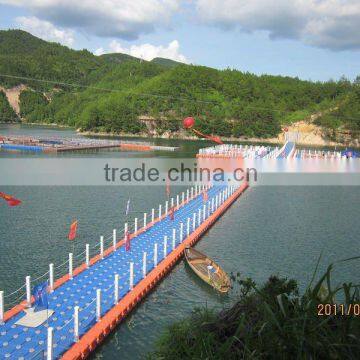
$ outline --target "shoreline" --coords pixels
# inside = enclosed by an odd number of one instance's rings
[[[77,134],[88,137],[111,138],[120,138],[124,137],[129,138],[138,138],[150,140],[152,139],[175,140],[202,141],[207,142],[208,140],[199,138],[195,136],[188,136],[183,133],[171,133],[167,132],[162,135],[160,135],[145,133],[134,134],[130,133],[121,133],[86,131],[82,131],[71,126],[53,123],[38,123],[10,122],[0,122],[0,125],[22,125],[37,126],[53,128],[74,130]],[[253,144],[273,145],[274,146],[283,144],[282,140],[278,138],[251,138],[241,137],[237,138],[233,137],[221,137],[222,140],[226,142],[235,142]],[[312,142],[296,142],[297,146],[303,147],[326,148],[344,148],[350,147],[356,149],[360,149],[360,146],[352,145],[348,145],[331,141],[324,140],[324,143]]]

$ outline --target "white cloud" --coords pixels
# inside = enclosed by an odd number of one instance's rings
[[[144,59],[149,61],[157,57],[161,57],[185,63],[189,63],[187,59],[184,55],[180,53],[180,45],[178,41],[174,40],[166,46],[157,46],[149,44],[133,45],[128,48],[122,46],[116,39],[110,42],[108,51],[101,47],[94,52],[97,56],[106,53],[122,53]]]
[[[261,30],[268,31],[271,38],[286,38],[299,40],[307,44],[334,50],[355,49],[360,49],[360,0],[354,0],[237,0],[196,0],[197,13],[202,20],[209,24],[215,24],[225,28],[236,27],[246,32]]]
[[[181,0],[77,0],[10,0],[0,0],[0,3],[23,7],[30,11],[33,15],[40,19],[48,21],[54,24],[65,28],[80,29],[89,34],[94,35],[108,37],[119,37],[127,39],[134,39],[143,33],[148,33],[152,31],[159,25],[169,24],[172,15],[177,11]]]
[[[74,43],[74,35],[73,31],[69,30],[56,28],[54,25],[47,21],[40,20],[35,17],[17,17],[15,20],[21,29],[29,32],[34,35],[46,40],[58,42],[65,45],[70,46]]]

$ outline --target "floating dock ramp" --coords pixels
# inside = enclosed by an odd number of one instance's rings
[[[35,328],[15,324],[25,315],[23,310],[31,305],[31,279],[27,276],[26,283],[21,289],[26,289],[25,301],[4,313],[4,300],[9,295],[0,291],[0,359],[64,359],[69,360],[86,358],[127,315],[162,279],[182,257],[185,247],[194,244],[247,188],[248,184],[244,183],[239,187],[220,185],[210,187],[196,186],[177,196],[152,211],[141,219],[135,219],[132,229],[125,224],[123,233],[130,234],[130,249],[126,249],[123,235],[116,231],[107,239],[100,237],[99,250],[96,256],[90,259],[89,245],[86,246],[84,263],[73,270],[73,254],[69,254],[68,273],[59,279],[54,279],[54,265],[50,264],[49,269],[42,281],[49,277],[49,309],[54,310],[54,314],[47,321]],[[203,196],[205,189],[208,196]],[[173,220],[169,217],[174,214]],[[175,211],[170,211],[173,206]]]

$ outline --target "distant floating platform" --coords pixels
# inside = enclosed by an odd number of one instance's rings
[[[117,140],[92,139],[82,138],[50,138],[20,137],[8,137],[0,136],[0,149],[6,151],[12,151],[46,153],[68,152],[81,151],[92,151],[106,149],[116,149],[124,151],[138,151],[142,152],[153,151],[176,151],[179,147],[159,146],[143,142],[129,142]]]

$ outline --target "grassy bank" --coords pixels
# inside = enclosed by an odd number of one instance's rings
[[[158,341],[155,352],[149,355],[149,359],[294,359],[357,359],[360,355],[360,311],[359,307],[360,299],[358,286],[351,283],[345,283],[339,286],[333,286],[331,280],[332,264],[318,282],[311,281],[303,295],[299,294],[297,281],[271,276],[264,285],[258,286],[250,279],[242,279],[238,276],[235,280],[239,286],[238,298],[233,306],[218,313],[205,308],[195,310],[191,316],[170,326]],[[324,307],[320,304],[339,304]],[[344,304],[343,314],[339,303]],[[357,260],[356,257],[345,261]]]

